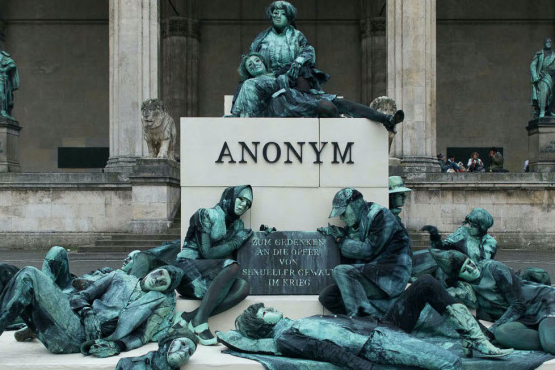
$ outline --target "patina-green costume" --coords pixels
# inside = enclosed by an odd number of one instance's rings
[[[144,355],[136,357],[130,357],[119,359],[115,370],[172,370],[179,369],[170,365],[167,360],[167,354],[172,341],[179,338],[186,338],[192,341],[196,345],[198,341],[194,334],[185,328],[176,329],[172,328],[158,340],[158,345],[159,347],[157,351],[151,351]]]
[[[490,259],[494,259],[497,251],[497,240],[488,234],[476,237],[469,234],[467,226],[462,226],[443,240],[431,240],[432,247],[437,249],[448,250],[456,250],[466,255],[477,263],[483,260]]]
[[[403,292],[411,275],[412,255],[410,239],[406,230],[398,221],[393,213],[388,209],[376,203],[368,202],[363,207],[358,227],[338,228],[340,241],[338,245],[342,256],[342,265],[337,266],[332,273],[336,284],[325,288],[320,295],[319,300],[326,308],[335,313],[346,313],[350,315],[357,315],[361,310],[373,310],[377,308],[381,314],[385,314],[392,300]],[[368,302],[368,292],[363,280],[368,280],[383,293],[378,300],[372,299]]]
[[[325,82],[331,77],[323,72],[315,68],[316,62],[315,51],[304,35],[290,24],[280,33],[276,32],[275,28],[271,27],[257,35],[250,47],[248,52],[253,52],[261,54],[269,63],[269,72],[273,73],[276,77],[285,74],[290,68],[292,63],[296,61],[302,66],[298,75],[304,78],[309,82],[311,89],[320,90],[320,84]]]
[[[68,298],[49,276],[33,267],[27,267],[18,272],[6,287],[0,299],[0,335],[19,314],[27,325],[48,350],[54,353],[77,353],[88,338],[83,319],[85,313],[94,314],[99,321],[103,340],[117,343],[119,351],[133,349],[159,337],[169,328],[175,309],[175,293],[173,292],[181,277],[182,271],[171,266],[166,267],[172,278],[172,284],[163,292],[141,290],[140,280],[121,271],[115,271],[97,281],[86,290],[79,292]]]
[[[218,204],[212,208],[201,208],[190,218],[188,230],[183,245],[182,251],[178,254],[175,265],[183,270],[185,275],[177,290],[180,295],[191,298],[203,298],[215,277],[221,272],[224,267],[237,263],[232,257],[232,252],[242,246],[246,240],[238,236],[238,232],[245,230],[244,224],[240,217],[234,213],[235,200],[242,191],[247,188],[252,189],[249,185],[228,187],[223,193]]]

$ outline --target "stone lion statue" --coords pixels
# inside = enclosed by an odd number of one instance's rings
[[[177,133],[175,123],[173,119],[165,110],[163,102],[158,99],[148,99],[142,103],[141,109],[142,113],[141,121],[143,126],[144,138],[148,144],[149,157],[154,158],[167,158],[172,160],[176,160],[175,154],[175,150]]]
[[[382,96],[373,100],[370,105],[370,108],[372,108],[386,114],[394,114],[397,110],[396,102],[393,99],[386,96]],[[389,131],[388,134],[389,138],[388,142],[389,146],[388,147],[390,151],[393,140],[396,134],[396,132]]]

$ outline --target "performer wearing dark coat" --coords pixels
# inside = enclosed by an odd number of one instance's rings
[[[336,194],[333,201],[333,209],[329,218],[339,216],[347,227],[343,228],[332,226],[317,229],[322,233],[336,238],[342,257],[342,264],[333,269],[334,284],[327,287],[320,293],[319,301],[332,312],[355,316],[362,313],[383,314],[387,311],[391,300],[401,294],[405,288],[411,275],[412,257],[410,239],[406,230],[399,222],[390,210],[376,203],[365,202],[360,192],[351,188],[344,188]],[[380,301],[379,308],[372,304]]]

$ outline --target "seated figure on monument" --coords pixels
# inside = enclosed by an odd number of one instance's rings
[[[456,330],[462,338],[463,351],[467,356],[472,354],[472,350],[476,350],[488,357],[496,357],[508,355],[513,350],[501,350],[492,345],[481,331],[478,324],[464,305],[455,303],[439,283],[430,276],[426,276],[408,288],[391,308],[382,321],[372,317],[359,318],[342,315],[319,315],[293,320],[283,317],[282,313],[272,308],[265,308],[263,303],[253,304],[237,318],[235,323],[237,331],[218,333],[219,340],[233,350],[270,353],[293,358],[289,361],[294,365],[294,358],[301,358],[332,363],[350,369],[371,369],[374,363],[407,366],[415,366],[419,368],[444,370],[462,368],[460,358],[455,354],[445,349],[410,335],[416,324],[422,310],[428,304],[445,318],[447,325]]]
[[[478,264],[461,252],[453,250],[445,251],[432,249],[431,253],[440,267],[448,277],[468,282],[476,293],[478,304],[477,315],[479,319],[495,322],[488,330],[494,335],[497,342],[506,347],[524,350],[539,350],[555,355],[555,287],[522,280],[516,276],[512,269],[499,261],[485,260]]]
[[[544,41],[544,48],[535,54],[530,66],[532,89],[532,104],[535,108],[535,116],[540,118],[546,115],[555,116],[554,105],[555,101],[554,97],[555,59],[555,55],[552,49],[552,39],[547,37]]]
[[[182,270],[172,266],[165,266],[154,271],[141,280],[118,269],[98,280],[85,290],[74,294],[68,297],[50,276],[33,267],[26,267],[19,271],[9,282],[0,298],[0,336],[6,329],[19,315],[30,329],[51,353],[79,353],[101,357],[106,357],[139,347],[148,342],[158,340],[170,327],[174,315],[176,300],[174,290],[179,283],[183,274]]]
[[[403,292],[411,275],[412,259],[411,242],[407,231],[399,222],[394,214],[387,208],[372,202],[366,202],[360,192],[352,188],[346,188],[339,191],[333,199],[333,208],[329,217],[339,217],[346,224],[345,228],[334,226],[322,227],[317,230],[326,235],[330,235],[335,238],[342,257],[342,263],[334,268],[332,276],[335,283],[325,288],[320,294],[319,299],[323,306],[334,313],[355,316],[373,315],[382,316],[389,308],[394,299]]]
[[[382,123],[388,131],[395,131],[395,125],[405,120],[403,110],[398,110],[394,115],[385,114],[366,106],[320,91],[313,90],[306,92],[291,87],[291,79],[286,75],[281,75],[277,77],[267,69],[268,63],[262,55],[252,52],[243,57],[238,70],[243,82],[238,91],[231,111],[233,116],[248,117],[311,117],[334,118],[344,115],[356,118],[365,118]]]
[[[14,119],[11,114],[14,104],[14,99],[13,92],[20,87],[19,73],[16,65],[14,61],[7,52],[5,52],[0,43],[0,116],[5,117],[10,119]]]
[[[183,313],[182,318],[189,323],[189,329],[195,333],[202,345],[210,345],[217,344],[217,340],[209,330],[207,321],[210,316],[227,310],[245,299],[249,292],[248,282],[240,278],[240,269],[238,263],[231,257],[233,252],[241,247],[252,234],[252,230],[245,228],[243,221],[239,218],[252,206],[253,194],[250,184],[226,188],[218,204],[212,208],[201,208],[190,218],[188,230],[184,240],[182,251],[178,254],[175,265],[183,270],[185,275],[176,292],[185,298],[202,299],[200,306],[197,310],[187,313]]]

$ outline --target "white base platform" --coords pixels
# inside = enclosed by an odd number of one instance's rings
[[[159,348],[155,342],[134,350],[124,353],[119,356],[102,359],[78,354],[58,355],[52,354],[37,340],[30,342],[18,343],[13,336],[13,332],[5,332],[0,337],[0,370],[12,370],[16,369],[27,370],[35,368],[39,369],[90,370],[113,370],[121,357],[132,357],[141,355]],[[294,319],[319,314],[330,314],[319,303],[316,296],[250,296],[233,309],[210,318],[209,325],[212,330],[226,331],[234,328],[235,318],[252,303],[264,302],[266,306],[272,306],[284,312],[285,316]],[[263,366],[257,362],[221,353],[226,347],[222,345],[208,347],[200,346],[190,360],[182,369],[189,370],[212,370],[216,368],[227,370],[264,370]],[[191,311],[198,307],[200,301],[177,299],[177,311]],[[538,368],[541,370],[555,370],[555,360],[550,360]]]
[[[268,307],[273,307],[284,313],[284,316],[294,319],[315,315],[329,314],[318,301],[318,297],[314,295],[282,296],[269,296],[271,295],[259,296],[254,295],[248,297],[238,305],[227,311],[209,318],[209,326],[212,331],[226,331],[234,329],[235,319],[247,308],[252,304],[262,302]],[[199,306],[201,300],[187,300],[177,297],[176,311],[192,311]]]

